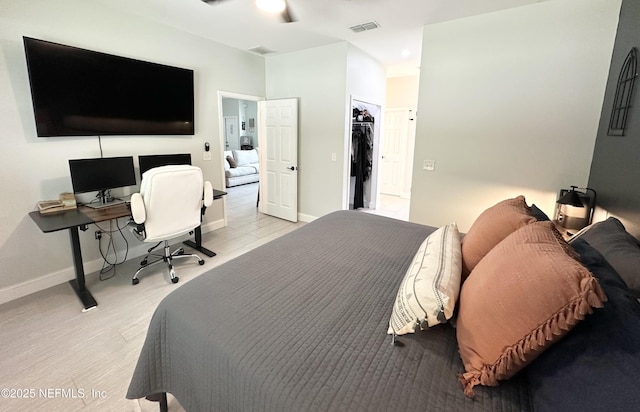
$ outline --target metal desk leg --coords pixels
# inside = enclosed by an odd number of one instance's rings
[[[194,229],[194,234],[195,242],[190,240],[184,241],[183,243],[188,246],[210,257],[216,256],[216,253],[202,246],[202,236],[201,227],[199,226]]]
[[[75,272],[76,272],[76,279],[68,281],[85,307],[83,311],[89,310],[97,306],[97,302],[86,287],[85,282],[85,277],[81,252],[78,227],[69,228]]]

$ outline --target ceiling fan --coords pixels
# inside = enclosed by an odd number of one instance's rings
[[[287,0],[256,0],[256,6],[262,10],[272,13],[279,13],[282,18],[284,22],[289,23],[296,21],[293,16],[290,10]],[[201,0],[208,4],[212,4],[217,3],[224,0]]]

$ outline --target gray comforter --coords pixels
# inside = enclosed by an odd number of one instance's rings
[[[403,346],[391,346],[391,336],[386,334],[391,309],[401,280],[421,242],[434,228],[409,223],[359,212],[342,211],[333,213],[203,274],[168,295],[159,305],[153,317],[127,395],[131,400],[163,392],[172,393],[187,411],[463,411],[521,411],[530,409],[529,392],[525,381],[517,377],[494,388],[478,388],[474,399],[466,398],[456,376],[464,370],[457,351],[454,329],[449,325],[442,325],[421,333],[400,337]]]

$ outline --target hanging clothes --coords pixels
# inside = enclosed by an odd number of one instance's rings
[[[352,146],[351,161],[352,159],[351,175],[355,177],[355,186],[353,203],[355,209],[364,207],[364,183],[370,178],[372,169],[373,143],[373,133],[372,124],[354,124],[352,131]]]

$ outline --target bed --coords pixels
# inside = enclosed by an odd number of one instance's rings
[[[354,211],[336,211],[203,274],[168,295],[155,310],[126,398],[162,399],[161,408],[166,408],[166,393],[171,393],[187,411],[534,411],[557,410],[636,410],[640,408],[636,387],[640,373],[640,308],[635,295],[600,253],[580,238],[571,249],[598,281],[580,281],[581,288],[591,287],[580,310],[582,319],[562,323],[560,332],[551,334],[548,345],[534,345],[532,357],[518,352],[517,366],[504,374],[505,353],[500,354],[500,370],[494,370],[499,383],[487,381],[488,368],[470,377],[472,360],[462,354],[469,349],[481,354],[484,349],[470,346],[463,335],[477,333],[468,323],[476,312],[491,313],[496,307],[470,311],[472,295],[464,289],[477,275],[460,260],[456,293],[448,297],[448,311],[432,313],[435,322],[417,319],[412,331],[400,334],[391,325],[390,317],[397,312],[402,289],[422,249],[441,229]],[[542,225],[527,205],[525,221],[504,232],[516,232],[520,227]],[[473,228],[459,242],[460,255],[464,255],[466,239],[474,240]],[[503,216],[500,202],[484,214]],[[496,227],[496,222],[485,218],[485,226]],[[494,244],[485,254],[500,248]]]

